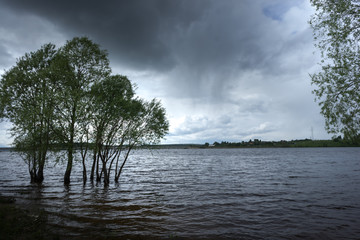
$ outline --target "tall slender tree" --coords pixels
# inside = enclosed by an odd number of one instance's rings
[[[2,76],[0,84],[0,98],[2,113],[2,117],[10,120],[13,125],[10,131],[14,138],[14,146],[28,164],[31,182],[41,183],[44,178],[43,171],[52,136],[50,125],[53,120],[55,83],[50,70],[54,61],[56,54],[55,45],[48,44],[41,47],[41,49],[35,52],[28,53],[17,61],[16,65],[9,70]]]
[[[64,184],[69,184],[71,172],[73,164],[75,140],[81,135],[85,121],[89,121],[86,117],[90,115],[87,113],[90,99],[89,94],[92,85],[103,80],[110,74],[110,69],[106,51],[100,49],[99,45],[94,43],[86,37],[75,38],[68,42],[59,50],[58,69],[54,71],[59,83],[56,90],[57,104],[55,110],[56,117],[54,122],[55,124],[54,129],[57,134],[58,138],[67,148],[67,165],[64,177]]]
[[[160,102],[155,99],[149,102],[135,98],[133,87],[130,81],[124,76],[116,75],[110,77],[99,83],[93,86],[92,90],[94,111],[93,113],[94,139],[95,144],[94,148],[93,171],[95,165],[101,163],[102,167],[101,174],[97,173],[98,182],[103,174],[104,185],[108,185],[110,181],[110,176],[113,165],[115,162],[115,181],[117,182],[131,151],[135,147],[139,145],[155,143],[167,133],[169,126],[165,116],[165,109],[161,106]]]
[[[119,144],[117,137],[118,132],[121,128],[125,121],[129,121],[130,120],[135,109],[130,104],[134,96],[133,86],[126,76],[115,75],[114,76],[110,76],[103,81],[93,85],[91,93],[92,97],[93,114],[92,115],[93,137],[94,146],[93,153],[93,161],[90,179],[91,177],[92,181],[94,177],[95,167],[99,165],[100,160],[102,164],[102,174],[104,174],[104,183],[108,185],[111,167],[107,166],[108,162],[115,157],[118,153],[116,145]],[[100,179],[99,168],[96,172],[98,182]]]
[[[133,113],[130,120],[126,122],[123,126],[123,128],[120,132],[120,138],[123,140],[119,146],[120,150],[124,150],[124,154],[118,154],[116,159],[115,176],[115,181],[117,182],[128,159],[130,153],[134,147],[142,145],[155,144],[159,142],[168,132],[169,128],[169,123],[166,117],[165,109],[162,107],[161,102],[155,99],[148,102],[140,99],[136,99],[132,102],[132,106],[136,109]]]

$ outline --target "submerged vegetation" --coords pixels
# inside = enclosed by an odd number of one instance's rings
[[[14,139],[14,147],[21,155],[27,164],[32,182],[41,183],[44,179],[43,170],[49,154],[59,150],[58,146],[66,150],[67,165],[64,176],[64,184],[69,184],[76,146],[80,149],[83,166],[83,179],[85,184],[87,177],[86,161],[92,161],[92,167],[90,171],[90,180],[103,181],[105,185],[109,185],[111,169],[115,165],[114,180],[118,181],[122,169],[132,149],[138,145],[158,143],[168,131],[169,125],[165,115],[165,110],[157,99],[147,101],[135,96],[134,86],[126,76],[111,74],[107,53],[86,37],[72,39],[58,49],[51,43],[43,46],[35,52],[27,53],[17,61],[16,65],[4,73],[0,82],[0,102],[1,118],[10,121],[13,126],[10,131]],[[60,157],[64,158],[62,151]]]

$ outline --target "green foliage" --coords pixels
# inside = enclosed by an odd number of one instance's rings
[[[0,97],[2,113],[2,117],[11,121],[13,125],[11,132],[14,138],[14,146],[21,154],[28,165],[31,177],[31,181],[40,182],[43,180],[43,169],[52,133],[50,129],[50,124],[53,119],[54,104],[53,97],[54,87],[56,84],[51,77],[51,67],[54,61],[56,54],[55,45],[48,44],[43,46],[40,50],[30,53],[19,59],[14,67],[7,71],[2,77],[0,84]]]
[[[321,63],[322,71],[311,75],[312,83],[318,87],[313,91],[321,108],[321,113],[325,116],[327,132],[335,134],[339,132],[343,133],[345,138],[354,141],[358,138],[360,130],[360,110],[359,106],[360,100],[360,47],[359,43],[360,33],[360,2],[355,0],[311,0],[312,5],[316,7],[316,12],[310,22],[312,29],[313,27],[315,40],[317,41],[316,46],[321,52],[322,59]]]
[[[136,98],[132,84],[125,76],[116,75],[107,77],[103,82],[93,85],[91,93],[93,98],[92,103],[93,112],[92,123],[94,129],[92,138],[95,143],[93,166],[101,159],[104,176],[104,182],[108,185],[110,172],[114,160],[116,165],[115,170],[115,180],[117,181],[124,165],[128,158],[130,152],[136,145],[150,144],[155,143],[167,133],[168,129],[168,123],[165,117],[165,111],[161,106],[160,102],[153,100],[149,102]],[[110,166],[106,166],[109,162]]]
[[[14,67],[4,73],[0,82],[0,101],[1,117],[10,121],[13,125],[11,132],[14,137],[14,145],[28,163],[31,179],[40,183],[43,179],[43,169],[49,148],[54,149],[59,146],[67,148],[67,166],[64,177],[64,184],[70,183],[70,176],[76,147],[80,147],[83,166],[83,177],[86,182],[86,166],[85,161],[89,157],[88,150],[93,149],[93,167],[91,172],[93,176],[95,165],[99,166],[99,158],[102,163],[102,170],[97,169],[98,180],[103,175],[108,184],[112,164],[116,159],[116,178],[117,180],[131,150],[137,145],[157,143],[160,138],[164,137],[168,130],[168,122],[165,116],[165,110],[157,100],[147,101],[135,97],[134,87],[127,77],[119,75],[110,75],[111,71],[106,52],[86,37],[73,39],[57,50],[53,44],[44,45],[39,51],[27,54],[19,60]],[[106,167],[110,161],[110,168]],[[120,158],[123,162],[119,165]]]
[[[54,69],[54,73],[53,77],[58,80],[58,83],[55,96],[57,102],[54,114],[56,115],[53,128],[55,131],[59,142],[67,146],[68,158],[67,168],[64,177],[64,181],[67,185],[70,181],[70,177],[74,155],[74,146],[77,141],[83,142],[88,137],[90,125],[90,118],[92,114],[89,108],[91,99],[90,93],[92,85],[101,81],[109,75],[110,71],[109,62],[106,52],[100,49],[99,45],[94,43],[86,37],[75,38],[67,42],[63,47],[58,50],[57,64]]]
[[[90,111],[88,107],[92,98],[89,96],[92,85],[104,79],[110,72],[109,63],[106,52],[99,49],[99,46],[86,38],[75,38],[67,42],[66,45],[58,50],[59,54],[56,65],[53,70],[54,74],[53,76],[58,82],[55,95],[57,103],[55,109],[56,120],[55,125],[60,142],[66,143],[73,146],[75,138],[79,132],[83,130],[83,123],[88,121]]]

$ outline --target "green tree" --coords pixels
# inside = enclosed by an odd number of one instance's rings
[[[107,78],[103,81],[97,84],[93,85],[92,91],[94,112],[93,110],[94,146],[92,176],[96,165],[97,167],[101,161],[102,168],[99,174],[99,166],[96,171],[97,181],[101,180],[103,174],[104,185],[108,185],[110,181],[110,175],[113,164],[115,163],[115,181],[117,182],[120,176],[122,170],[129,156],[132,149],[136,146],[146,144],[156,143],[168,132],[168,122],[165,116],[165,110],[161,105],[159,101],[153,100],[149,102],[135,98],[135,93],[132,85],[126,76],[115,75]]]
[[[119,147],[122,143],[122,139],[119,137],[119,133],[124,125],[125,121],[131,121],[136,109],[132,103],[134,92],[131,82],[125,76],[117,75],[111,76],[98,83],[93,85],[91,93],[92,97],[92,116],[93,136],[92,138],[94,143],[93,154],[93,161],[90,179],[93,180],[96,166],[96,178],[99,182],[101,178],[101,174],[104,174],[104,183],[107,185],[109,181],[110,172],[112,163],[119,153]],[[99,173],[99,161],[101,161],[102,165],[101,173]],[[110,166],[106,165],[110,162]]]
[[[321,51],[322,61],[321,60],[322,71],[311,75],[312,83],[318,87],[313,91],[321,108],[321,112],[324,116],[326,121],[326,130],[330,133],[335,134],[339,132],[343,133],[345,138],[355,141],[359,139],[360,125],[360,49],[359,41],[360,35],[360,0],[311,0],[312,5],[316,8],[316,13],[311,17],[310,24],[313,29],[316,42],[316,47]]]
[[[132,149],[137,146],[144,145],[155,144],[159,142],[168,132],[169,128],[169,124],[167,119],[165,110],[162,106],[160,101],[154,99],[148,102],[140,99],[135,99],[132,103],[132,108],[136,110],[131,113],[131,119],[123,124],[123,127],[120,132],[121,144],[119,147],[122,152],[124,149],[124,154],[120,154],[117,156],[115,170],[115,181],[118,182],[119,177]]]
[[[119,75],[111,76],[107,53],[86,37],[73,39],[57,50],[54,45],[50,44],[45,45],[38,51],[28,54],[21,58],[14,67],[4,73],[1,79],[0,86],[0,102],[1,118],[9,120],[13,125],[11,131],[14,138],[14,145],[24,158],[28,165],[32,182],[43,182],[43,171],[48,151],[58,146],[66,147],[67,165],[64,177],[64,184],[69,184],[76,146],[80,148],[83,168],[83,179],[85,184],[87,177],[86,160],[93,149],[93,162],[90,177],[93,181],[95,169],[98,181],[104,175],[104,184],[108,186],[111,170],[115,168],[115,180],[117,181],[132,149],[137,145],[156,143],[168,132],[169,125],[165,115],[165,110],[156,99],[149,102],[136,98],[133,86],[127,77]],[[103,165],[99,172],[99,162]],[[112,168],[115,162],[116,166]]]
[[[2,76],[0,86],[0,97],[2,113],[2,117],[8,119],[12,124],[11,133],[14,138],[14,143],[15,149],[19,152],[28,165],[31,181],[40,183],[44,180],[43,171],[52,136],[50,126],[53,119],[54,103],[54,89],[55,83],[50,70],[56,55],[55,45],[48,44],[41,47],[41,49],[35,52],[28,53],[17,61],[16,65],[9,70]]]
[[[59,49],[59,56],[57,60],[56,68],[53,72],[58,81],[56,92],[57,103],[55,109],[54,130],[57,134],[59,142],[65,145],[67,149],[67,165],[64,177],[64,184],[69,184],[71,172],[73,164],[75,145],[76,140],[83,139],[84,135],[84,127],[89,126],[85,123],[89,121],[89,105],[92,98],[88,96],[92,85],[103,80],[110,74],[110,69],[106,51],[100,49],[99,45],[94,43],[86,37],[75,38],[67,42],[63,47]]]

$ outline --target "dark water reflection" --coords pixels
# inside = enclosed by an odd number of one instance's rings
[[[305,149],[191,149],[177,150],[135,151],[125,168],[118,185],[113,183],[106,189],[102,185],[82,184],[81,164],[78,162],[72,175],[72,182],[68,189],[64,187],[62,181],[65,168],[63,164],[48,164],[45,173],[45,182],[40,186],[30,184],[27,169],[20,158],[8,152],[0,152],[1,175],[0,184],[1,194],[15,196],[18,202],[28,205],[33,208],[40,208],[49,213],[49,221],[55,230],[68,237],[77,236],[97,238],[137,237],[207,239],[360,239],[360,148],[307,148]]]

